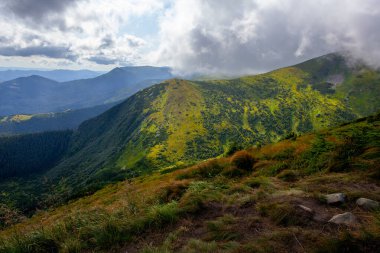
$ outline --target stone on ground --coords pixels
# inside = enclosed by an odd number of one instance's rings
[[[376,209],[380,207],[380,203],[376,201],[370,199],[364,198],[359,198],[356,202],[356,204],[364,209],[368,210],[372,210]]]
[[[344,193],[332,193],[334,194],[329,194],[325,195],[326,200],[328,204],[340,204],[345,202],[346,196]]]
[[[350,226],[354,226],[357,222],[357,218],[356,220],[355,214],[354,216],[351,212],[347,212],[345,213],[336,215],[331,218],[328,222],[340,225],[344,224],[345,225]]]

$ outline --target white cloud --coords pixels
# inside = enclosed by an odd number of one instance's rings
[[[222,0],[177,0],[174,5],[172,10],[167,11],[162,21],[160,34],[161,42],[159,49],[151,56],[159,63],[175,67],[179,73],[199,72],[203,73],[235,75],[265,71],[279,67],[297,63],[303,60],[330,52],[345,50],[373,65],[380,66],[380,29],[378,25],[380,21],[380,2],[373,0],[286,0],[267,0],[263,1],[247,0],[236,1]]]
[[[380,22],[380,2],[376,0],[243,0],[236,1],[224,0],[74,0],[67,1],[52,0],[46,5],[46,0],[3,0],[0,4],[0,66],[13,63],[32,66],[36,65],[52,67],[63,66],[79,68],[111,68],[118,65],[133,64],[146,64],[171,66],[181,73],[201,72],[200,73],[237,75],[260,72],[296,63],[322,54],[339,50],[348,50],[353,55],[375,66],[380,66],[380,32],[378,26]],[[143,21],[148,18],[155,18],[160,31],[150,30],[145,27]],[[146,30],[149,34],[143,37],[136,29]],[[137,25],[136,20],[142,20],[142,24]],[[135,31],[129,29],[135,25]]]
[[[96,0],[86,0],[70,1],[75,3],[64,7],[60,4],[51,6],[51,10],[46,8],[40,14],[38,6],[46,2],[42,0],[18,0],[14,2],[9,0],[10,7],[1,6],[0,26],[2,27],[0,34],[0,53],[3,59],[24,56],[25,65],[33,65],[38,62],[49,67],[61,66],[92,67],[96,65],[109,65],[113,67],[118,65],[139,64],[145,60],[141,55],[148,43],[144,39],[124,31],[123,27],[133,19],[159,12],[165,7],[165,1],[153,0],[112,0],[108,1]],[[26,2],[31,6],[38,5],[29,16],[21,15],[25,8],[19,8],[17,4],[22,5]],[[11,7],[20,12],[6,13]],[[45,61],[36,60],[45,57]],[[71,65],[66,62],[71,60]],[[66,51],[58,53],[59,50]]]

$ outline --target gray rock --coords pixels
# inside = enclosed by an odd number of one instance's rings
[[[298,207],[302,209],[302,210],[307,212],[311,214],[315,213],[314,212],[312,209],[303,205],[298,205]]]
[[[340,225],[343,224],[349,226],[355,226],[353,225],[357,224],[357,220],[355,216],[350,212],[346,212],[346,213],[336,215],[331,218],[328,222]]]
[[[328,204],[340,204],[345,202],[346,196],[344,193],[332,193],[334,194],[329,194],[325,195],[326,200]]]
[[[356,202],[356,204],[364,209],[368,210],[372,210],[376,209],[380,207],[380,203],[376,201],[370,199],[364,198],[359,198]]]

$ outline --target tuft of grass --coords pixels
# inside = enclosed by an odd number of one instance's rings
[[[379,235],[374,235],[367,233],[363,233],[358,236],[356,236],[348,231],[345,232],[337,236],[324,239],[320,244],[317,249],[314,250],[315,253],[329,253],[342,252],[347,253],[368,252],[378,252],[380,245],[380,239]]]
[[[221,174],[226,177],[229,178],[234,178],[241,177],[247,174],[247,171],[245,170],[239,169],[239,168],[235,166],[231,166],[224,169],[223,170]]]
[[[224,158],[219,158],[221,159],[213,159],[199,164],[192,167],[178,175],[177,179],[183,180],[182,179],[196,178],[201,179],[208,179],[213,178],[218,175],[228,166],[229,166],[229,162],[228,159]]]
[[[186,191],[189,186],[189,182],[187,181],[174,181],[169,185],[161,189],[159,194],[159,198],[163,203],[167,203],[173,201],[173,200],[178,201]]]
[[[270,185],[270,181],[267,177],[259,176],[260,177],[256,177],[250,178],[244,181],[244,183],[248,186],[252,188],[257,188],[261,187],[266,188]]]
[[[277,177],[285,181],[289,182],[293,182],[297,180],[299,176],[299,172],[294,170],[283,170],[282,172],[277,175]]]
[[[216,200],[220,200],[222,194],[221,192],[222,188],[218,187],[211,183],[203,181],[197,181],[191,183],[188,189],[179,202],[179,206],[183,212],[188,212],[193,213],[199,211],[203,207],[205,203]]]
[[[261,215],[266,216],[270,218],[274,224],[284,226],[304,226],[309,224],[311,217],[307,214],[299,211],[292,205],[288,203],[260,203],[257,208]]]
[[[234,154],[231,159],[231,163],[238,169],[245,171],[251,171],[253,170],[253,166],[256,161],[254,157],[248,152],[244,150],[240,151],[239,151]]]
[[[288,168],[289,168],[289,164],[286,162],[279,162],[271,166],[267,169],[263,171],[262,170],[262,174],[269,176],[275,176],[284,170]]]
[[[293,156],[295,149],[292,147],[291,147],[284,149],[277,153],[273,154],[272,159],[282,161],[287,160],[293,158]]]
[[[39,230],[34,231],[26,236],[17,234],[11,238],[0,247],[0,252],[22,252],[39,253],[39,252],[43,253],[58,252],[59,250],[59,245],[52,237],[50,231],[45,231],[41,229],[37,229]]]
[[[218,246],[216,242],[214,241],[209,242],[205,242],[201,240],[193,239],[191,239],[183,249],[182,251],[188,253],[200,253],[198,252],[207,253],[211,253],[218,252]]]
[[[234,225],[236,221],[236,218],[231,215],[227,215],[220,217],[213,221],[210,221],[206,222],[207,232],[208,230],[207,239],[210,240],[223,241],[221,240],[228,241],[233,240],[239,238],[241,235],[234,229]]]
[[[179,210],[177,202],[174,202],[174,201],[164,205],[157,205],[152,207],[149,211],[147,217],[146,217],[144,222],[150,226],[159,227],[161,227],[165,225],[172,224],[178,220],[180,210]]]
[[[179,218],[180,212],[177,203],[173,201],[167,204],[151,206],[145,214],[142,214],[138,217],[121,216],[116,213],[111,215],[107,214],[103,212],[83,214],[68,219],[61,223],[44,230],[37,230],[31,233],[25,234],[14,234],[0,246],[0,252],[82,252],[89,248],[93,249],[104,250],[114,249],[131,240],[133,236],[140,234],[149,228],[159,228],[175,222]]]
[[[61,244],[60,252],[65,253],[80,253],[81,251],[82,245],[81,241],[77,238],[74,238],[66,240]]]

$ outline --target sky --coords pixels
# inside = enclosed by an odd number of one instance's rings
[[[290,65],[331,52],[344,52],[352,58],[361,60],[374,67],[380,67],[380,1],[374,0],[173,0],[0,0],[0,67],[7,67],[108,70],[118,66],[147,65],[172,67],[176,74],[238,75],[259,73]]]

